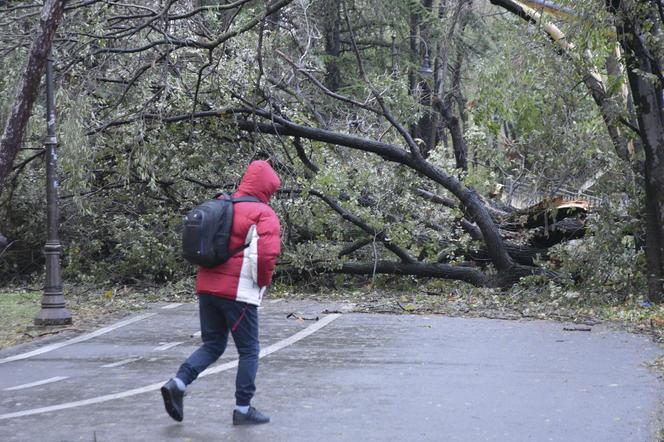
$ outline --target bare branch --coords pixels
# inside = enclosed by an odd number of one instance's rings
[[[345,220],[349,221],[373,237],[377,241],[382,243],[384,247],[400,258],[403,263],[414,263],[418,261],[407,252],[398,246],[392,243],[390,239],[386,236],[385,232],[376,230],[367,224],[361,219],[346,210],[330,197],[316,190],[308,190],[308,193],[317,197],[322,200]],[[301,193],[304,191],[297,189],[281,189],[285,193]]]
[[[359,102],[351,98],[339,94],[330,90],[326,87],[317,79],[306,70],[299,66],[280,50],[274,51],[294,68],[305,76],[327,95],[337,100],[354,105],[377,114],[384,116],[384,113],[364,103]]]
[[[410,134],[394,117],[386,105],[380,93],[374,88],[367,75],[365,70],[360,52],[357,46],[347,10],[347,2],[344,0],[344,14],[349,33],[349,35],[356,58],[359,71],[364,81],[370,89],[383,111],[383,115],[402,136],[409,147],[412,154],[418,159],[422,159],[422,155],[418,146]]]
[[[237,8],[253,0],[239,0],[233,3],[223,4],[209,5],[205,5],[183,14],[177,15],[169,15],[167,18],[172,21],[184,19],[189,18],[202,12],[213,10],[217,11],[221,11],[233,9]]]
[[[293,145],[295,146],[298,156],[305,166],[315,173],[318,173],[321,169],[314,163],[311,160],[306,154],[302,145],[301,139],[299,137],[295,137],[293,141]]]

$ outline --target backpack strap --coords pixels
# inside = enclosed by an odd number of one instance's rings
[[[223,197],[223,199],[231,201],[234,203],[241,202],[255,202],[262,203],[262,201],[256,197],[254,196],[245,196],[234,198],[232,198],[231,194],[224,192],[222,192],[215,194],[214,199],[219,199],[219,197]]]
[[[238,202],[256,202],[261,203],[263,202],[256,197],[254,196],[244,196],[242,197],[234,198],[230,198],[231,201],[235,203]]]
[[[234,256],[245,249],[249,247],[250,244],[244,244],[234,249],[230,250],[229,254],[229,258]]]
[[[244,196],[236,198],[232,198],[230,193],[219,193],[215,195],[215,199],[218,199],[221,195],[226,200],[228,200],[234,203],[241,202],[254,202],[263,203],[261,200],[254,196]],[[249,247],[249,244],[244,244],[232,250],[229,253],[229,257],[234,256],[238,253]]]

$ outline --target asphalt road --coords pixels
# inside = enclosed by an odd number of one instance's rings
[[[199,343],[197,304],[162,305],[90,334],[63,336],[0,351],[0,441],[492,441],[657,441],[664,410],[664,390],[660,381],[644,364],[664,354],[664,350],[644,337],[594,325],[591,332],[563,330],[579,326],[543,321],[510,321],[422,316],[402,316],[350,313],[342,305],[268,300],[260,310],[262,355],[258,377],[258,392],[252,404],[272,417],[272,423],[256,427],[231,426],[236,354],[231,343],[226,354],[187,390],[183,423],[172,421],[164,411],[159,388]],[[292,311],[302,318],[319,320],[286,318]]]

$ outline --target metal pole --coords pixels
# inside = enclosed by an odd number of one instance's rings
[[[61,246],[58,236],[59,213],[58,200],[57,153],[57,141],[55,129],[55,111],[53,77],[53,60],[51,52],[49,52],[46,71],[47,136],[45,142],[47,175],[46,182],[47,204],[47,239],[44,249],[46,261],[46,280],[41,305],[41,310],[34,321],[36,325],[60,325],[71,324],[72,320],[70,312],[66,309],[64,300],[60,264]]]

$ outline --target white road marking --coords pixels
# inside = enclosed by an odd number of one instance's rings
[[[141,359],[141,357],[134,357],[111,363],[100,366],[103,368],[112,368],[117,367],[131,363],[137,361]]]
[[[154,348],[152,351],[164,351],[181,344],[183,343],[183,341],[180,341],[176,342],[171,342],[163,343],[159,346]]]
[[[259,358],[261,358],[284,348],[297,342],[314,333],[327,325],[334,320],[341,316],[340,314],[331,314],[321,318],[306,328],[285,339],[277,342],[260,351]],[[204,371],[201,376],[205,374]]]
[[[88,399],[39,408],[31,409],[10,413],[0,415],[0,420],[4,420],[14,418],[39,414],[49,412],[62,410],[120,399],[160,389],[165,381],[160,382],[137,388],[117,393],[101,396]],[[330,314],[322,318],[308,327],[283,340],[269,346],[260,352],[259,358],[262,358],[297,342],[303,339],[321,329],[340,316],[339,314]],[[224,371],[238,366],[238,361],[236,360],[209,368],[199,375],[199,378]]]
[[[3,389],[3,391],[12,391],[24,389],[47,384],[63,380],[69,378],[66,376],[58,376],[47,379],[30,383],[20,385]]]
[[[173,303],[166,305],[160,308],[165,309],[173,309],[178,307],[184,304],[181,303]]]
[[[70,345],[88,340],[110,332],[119,328],[156,315],[156,313],[148,313],[124,320],[106,327],[104,327],[93,332],[76,337],[69,340],[48,345],[38,349],[24,353],[0,359],[0,364],[2,364],[13,361],[20,360],[45,353]]]
[[[200,331],[199,331],[195,332],[195,333],[190,336],[192,337],[201,337],[202,332]]]

